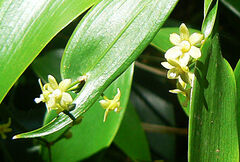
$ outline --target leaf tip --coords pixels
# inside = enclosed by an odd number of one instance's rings
[[[16,135],[12,137],[12,140],[19,139],[21,137],[18,135]]]

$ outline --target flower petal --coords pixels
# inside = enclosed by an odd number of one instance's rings
[[[200,49],[194,46],[192,46],[188,53],[189,55],[196,59],[200,57],[201,57],[201,53]]]
[[[170,65],[177,68],[181,68],[180,64],[178,60],[170,59],[167,60]]]
[[[171,65],[167,62],[161,62],[161,65],[167,69],[171,69],[175,67]]]
[[[103,122],[105,122],[107,118],[109,110],[110,109],[106,109],[104,115],[104,116]]]
[[[48,101],[47,103],[46,101],[46,104],[49,112],[52,108],[53,110],[56,106],[55,98],[51,97],[50,98]]]
[[[117,88],[117,93],[113,100],[115,102],[119,101],[121,96],[121,93],[119,88]]]
[[[180,36],[180,37],[182,41],[184,40],[188,40],[189,38],[189,31],[185,24],[183,23],[182,23],[179,28]]]
[[[37,102],[37,104],[41,102],[43,100],[40,98],[35,98],[34,100],[36,104]]]
[[[174,69],[170,69],[167,74],[167,78],[172,79],[177,79],[179,75],[179,72],[177,68],[172,68]]]
[[[57,89],[58,88],[58,84],[56,80],[52,75],[48,75],[48,80],[50,84],[50,85],[53,89]]]
[[[180,76],[177,83],[177,85],[176,85],[179,90],[184,91],[187,85],[181,78]]]
[[[166,59],[174,59],[182,55],[182,52],[178,46],[175,46],[166,51],[165,56]]]
[[[197,33],[193,33],[189,38],[189,43],[190,41],[191,45],[195,45],[196,44],[201,43],[201,42],[203,39],[203,34]]]
[[[179,35],[175,33],[171,33],[173,34],[170,34],[170,38],[169,38],[171,43],[174,45],[178,45],[181,41],[181,39]]]
[[[111,103],[105,100],[100,100],[99,102],[101,106],[105,109],[107,109],[109,106],[110,104]]]
[[[61,102],[60,103],[62,107],[68,107],[69,105],[70,104],[71,104],[73,100],[70,94],[65,92],[63,92],[62,95]]]
[[[180,57],[179,62],[181,67],[187,66],[189,62],[190,58],[189,54],[187,53],[186,53],[181,56],[183,57]]]
[[[177,89],[172,89],[174,90],[169,90],[170,93],[178,94],[179,93],[183,93],[181,90]]]
[[[70,87],[71,83],[71,79],[65,79],[59,83],[59,89],[64,92],[65,91]]]

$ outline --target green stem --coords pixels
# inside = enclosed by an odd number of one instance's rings
[[[64,109],[63,113],[69,116],[73,121],[73,123],[76,119],[69,111],[65,110]]]

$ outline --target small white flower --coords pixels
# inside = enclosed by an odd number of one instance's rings
[[[187,65],[190,58],[190,56],[196,59],[200,57],[201,56],[201,52],[200,49],[195,45],[201,44],[201,42],[203,39],[203,34],[197,33],[193,33],[193,34],[189,36],[189,32],[188,29],[184,23],[183,22],[179,28],[180,35],[176,34],[177,33],[170,34],[170,42],[175,46],[166,51],[165,58],[168,59],[177,59]],[[183,59],[185,60],[182,60]]]
[[[189,83],[190,85],[192,78],[192,74],[189,70],[188,66],[184,65],[181,65],[179,61],[177,60],[168,59],[167,61],[169,62],[163,62],[161,63],[163,67],[164,66],[166,69],[170,69],[169,70],[167,74],[167,78],[172,79],[177,79],[181,78],[185,83]]]
[[[105,122],[107,118],[108,112],[111,111],[119,112],[121,110],[120,105],[120,99],[121,93],[119,87],[117,90],[117,93],[113,100],[109,100],[106,96],[102,97],[104,98],[104,100],[100,100],[99,102],[101,106],[105,109],[104,119],[103,121]]]
[[[40,79],[39,78],[39,82],[42,92],[42,93],[39,98],[35,98],[34,100],[36,103],[45,102],[47,107],[48,111],[55,110],[59,113],[65,110],[68,110],[68,106],[72,103],[73,100],[70,94],[66,92],[70,86],[71,84],[71,79],[65,79],[58,84],[56,80],[53,76],[49,75],[48,76],[48,82],[50,83],[47,83],[43,86]]]

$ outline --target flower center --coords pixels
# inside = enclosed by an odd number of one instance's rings
[[[184,52],[188,52],[190,50],[191,46],[189,42],[190,41],[182,41],[179,45],[183,53]]]

